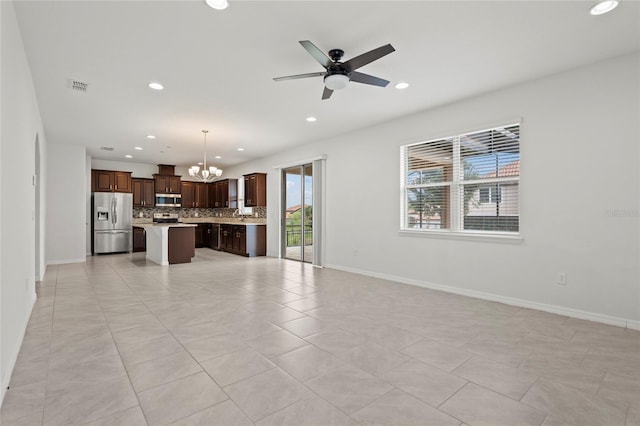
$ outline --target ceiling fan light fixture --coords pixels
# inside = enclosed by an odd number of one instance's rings
[[[210,7],[217,10],[223,10],[227,8],[228,6],[228,1],[226,0],[205,0],[205,3]]]
[[[324,79],[324,83],[327,88],[331,90],[340,90],[346,88],[350,80],[348,76],[344,74],[329,74]]]
[[[591,9],[590,13],[595,16],[605,14],[611,11],[617,7],[619,3],[617,0],[605,0],[599,2]]]

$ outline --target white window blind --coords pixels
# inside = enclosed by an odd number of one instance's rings
[[[520,127],[518,123],[401,147],[402,230],[437,230],[477,233],[519,233],[519,205]]]

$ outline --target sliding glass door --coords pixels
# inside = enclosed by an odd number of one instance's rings
[[[284,217],[283,236],[283,258],[313,263],[313,164],[306,164],[287,168],[282,170],[283,188],[283,207],[282,217]]]

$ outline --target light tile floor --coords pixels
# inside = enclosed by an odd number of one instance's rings
[[[79,424],[131,426],[151,424],[208,425],[347,425],[368,424],[395,425],[588,425],[625,426],[640,425],[640,332],[395,283],[279,259],[265,258],[248,259],[199,248],[193,263],[161,267],[146,261],[144,253],[90,257],[85,264],[49,266],[44,281],[38,285],[38,297],[1,412],[2,425],[60,425]]]

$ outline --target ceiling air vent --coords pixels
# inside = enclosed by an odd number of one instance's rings
[[[82,92],[87,92],[88,87],[88,83],[77,80],[71,79],[69,81],[69,86],[72,90]]]
[[[113,147],[109,147],[103,146],[102,145],[101,150],[108,151],[114,151],[114,148]]]

